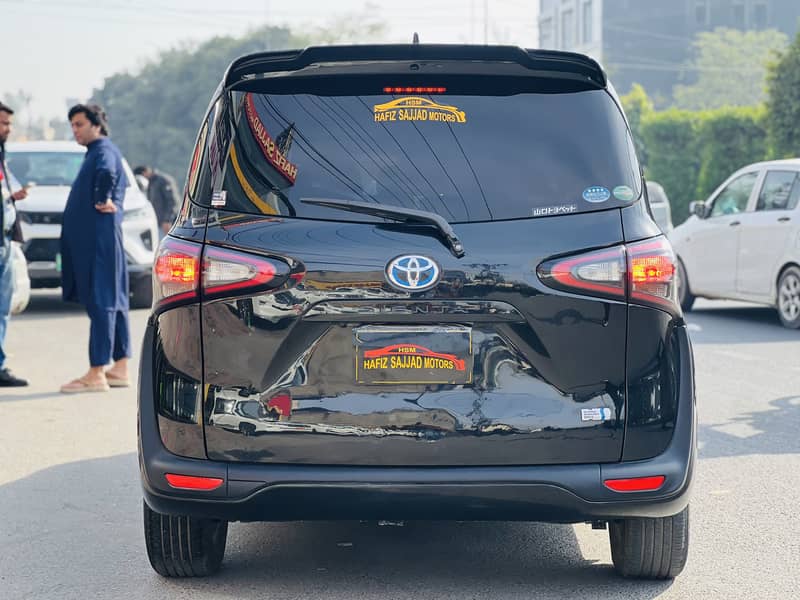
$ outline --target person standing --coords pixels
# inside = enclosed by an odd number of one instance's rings
[[[62,275],[62,293],[65,300],[84,304],[91,322],[89,349],[90,367],[87,373],[61,387],[63,393],[107,391],[111,387],[129,387],[128,362],[130,356],[128,275],[121,228],[124,196],[128,182],[124,173],[121,153],[108,137],[109,133],[105,112],[96,104],[77,104],[70,109],[68,115],[75,141],[88,148],[82,166],[72,186],[64,212],[61,237]],[[113,357],[114,364],[108,371],[104,369]]]
[[[5,158],[5,144],[12,130],[12,117],[14,111],[0,101],[0,387],[19,387],[28,385],[27,381],[13,375],[5,365],[6,354],[4,348],[4,342],[11,310],[11,305],[14,288],[14,281],[12,251],[11,241],[22,242],[21,230],[16,215],[15,202],[27,198],[27,191],[24,187],[13,192],[11,175],[6,167]]]
[[[180,206],[180,200],[177,193],[177,185],[174,179],[170,176],[157,171],[149,166],[139,166],[134,169],[134,175],[142,175],[148,180],[147,195],[156,213],[161,237],[167,234],[175,220]]]

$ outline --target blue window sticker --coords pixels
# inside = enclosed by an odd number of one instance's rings
[[[602,186],[591,186],[583,191],[582,196],[585,201],[592,203],[601,203],[607,201],[611,196],[611,192],[606,188]]]
[[[634,192],[631,187],[624,185],[614,187],[613,192],[614,197],[620,200],[625,202],[629,202],[634,199]]]

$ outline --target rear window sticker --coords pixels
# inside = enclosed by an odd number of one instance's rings
[[[564,214],[568,214],[576,212],[578,208],[576,204],[562,204],[564,205],[559,205],[543,207],[536,207],[532,209],[532,216],[536,217],[539,216],[552,216]]]
[[[605,408],[599,408],[581,409],[581,421],[606,421],[612,419],[612,409],[603,407]]]
[[[619,200],[626,202],[629,202],[634,199],[634,191],[629,186],[625,185],[621,185],[613,188],[613,196]]]
[[[292,184],[295,183],[298,171],[298,167],[289,161],[282,150],[282,146],[270,136],[256,109],[252,93],[245,94],[245,110],[246,118],[252,134],[268,162],[285,178]],[[286,134],[284,131],[279,137]],[[289,148],[284,148],[287,152]]]
[[[439,104],[431,100],[421,97],[412,96],[396,99],[386,103],[374,105],[374,122],[401,121],[430,121],[446,123],[466,123],[466,113],[454,106]]]
[[[211,205],[215,207],[224,207],[226,204],[226,191],[216,191],[218,192],[213,192],[212,196]]]
[[[610,190],[602,186],[592,186],[585,189],[582,194],[583,199],[591,203],[601,203],[607,201],[611,196]]]

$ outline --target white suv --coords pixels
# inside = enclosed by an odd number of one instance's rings
[[[7,161],[10,171],[22,185],[32,185],[27,199],[17,204],[25,242],[23,248],[28,264],[28,270],[32,288],[60,287],[60,240],[62,217],[71,186],[80,168],[86,149],[75,142],[59,141],[33,141],[7,144]],[[150,203],[138,188],[128,163],[123,160],[124,169],[129,183],[124,202],[123,237],[129,272],[132,308],[150,307],[152,299],[151,275],[155,249],[159,240],[156,216]]]

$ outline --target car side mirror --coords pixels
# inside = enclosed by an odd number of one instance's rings
[[[708,215],[708,208],[703,201],[696,201],[690,203],[689,208],[690,213],[695,215],[701,219],[705,219]]]

